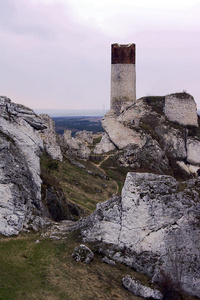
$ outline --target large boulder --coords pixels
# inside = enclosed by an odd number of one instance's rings
[[[93,154],[101,154],[106,153],[117,149],[116,148],[115,146],[111,141],[109,137],[106,133],[104,133],[100,142],[100,143],[97,144],[93,152],[95,153]]]
[[[88,144],[93,144],[93,133],[90,131],[82,130],[84,131],[80,131],[76,132],[76,136],[75,134],[76,139],[78,139]]]
[[[63,155],[62,155],[58,139],[57,135],[55,131],[55,123],[51,118],[51,117],[46,114],[41,114],[39,115],[43,122],[46,126],[46,128],[40,131],[41,136],[44,142],[44,146],[46,151],[52,159],[58,160],[61,161],[63,160]]]
[[[90,155],[91,151],[87,146],[85,142],[79,137],[81,136],[80,131],[77,139],[71,136],[71,131],[69,130],[65,130],[63,136],[63,152],[67,153],[69,155],[74,156],[78,158],[84,159],[88,159]]]
[[[115,196],[110,200],[103,203],[99,203],[95,212],[88,217],[82,224],[82,233],[84,241],[93,242],[100,242],[101,251],[105,253],[110,258],[129,265],[153,278],[154,281],[159,281],[161,269],[173,279],[173,280],[180,283],[183,289],[192,294],[200,297],[200,261],[199,257],[200,249],[200,242],[199,238],[200,230],[199,221],[200,199],[200,178],[196,179],[192,179],[186,182],[179,182],[171,176],[146,173],[128,173],[122,193],[122,197]]]
[[[43,220],[41,216],[42,209],[41,196],[40,160],[40,156],[43,150],[43,142],[37,130],[45,129],[46,127],[42,120],[30,109],[21,105],[13,103],[6,97],[0,97],[0,204],[1,208],[0,213],[0,233],[7,236],[17,234],[29,223],[33,224],[35,219],[37,225],[43,224]]]
[[[140,281],[134,278],[132,278],[129,274],[122,279],[123,286],[136,296],[142,297],[148,299],[155,299],[162,300],[163,296],[158,290],[142,285]]]

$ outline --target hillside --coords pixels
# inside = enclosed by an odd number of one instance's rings
[[[1,170],[0,201],[1,205],[0,230],[2,235],[0,239],[2,272],[0,279],[0,298],[7,299],[141,299],[124,289],[122,283],[133,277],[139,279],[145,286],[157,287],[162,291],[166,299],[193,299],[192,296],[199,297],[199,218],[200,192],[199,171],[200,167],[199,154],[200,144],[199,125],[195,109],[185,118],[170,111],[168,103],[176,97],[178,104],[189,103],[187,107],[194,107],[194,99],[188,94],[174,94],[164,97],[145,97],[124,109],[117,115],[110,110],[102,120],[105,133],[93,134],[87,130],[79,131],[73,136],[70,130],[65,130],[62,136],[56,134],[54,121],[47,115],[38,116],[30,109],[12,102],[6,97],[0,97],[0,106],[1,118],[0,127],[1,149],[0,154]],[[71,255],[75,246],[79,246],[83,241],[94,253],[94,259],[88,264],[74,261]],[[134,283],[129,281],[130,286]]]
[[[84,117],[78,116],[80,117],[73,116],[75,117],[54,117],[52,118],[55,123],[55,129],[58,134],[63,134],[64,132],[64,130],[71,130],[72,132],[72,136],[75,136],[76,132],[85,130],[94,132],[95,133],[104,131],[101,124],[101,117],[88,117],[82,116]]]

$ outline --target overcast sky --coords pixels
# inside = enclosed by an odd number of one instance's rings
[[[163,95],[184,90],[193,95],[200,109],[200,0],[102,0],[0,0],[0,94],[9,97],[14,102],[20,103],[32,108],[93,109],[109,108],[110,98],[110,87],[111,43],[136,43],[136,68],[137,98],[148,95]]]

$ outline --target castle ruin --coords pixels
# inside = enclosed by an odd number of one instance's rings
[[[122,109],[126,107],[130,103],[134,103],[136,100],[136,83],[135,60],[135,44],[131,44],[121,45],[116,43],[111,45],[111,53],[112,51],[111,60],[111,109],[118,115]]]
[[[135,60],[136,56],[135,52],[136,48],[135,44],[132,43],[123,45],[116,43],[111,45],[111,100],[110,109],[117,117],[125,109],[136,102],[136,79]],[[185,92],[181,93],[176,93],[168,95],[164,97],[164,103],[163,111],[166,117],[169,121],[177,123],[184,126],[198,126],[197,117],[197,107],[194,98],[190,95]]]

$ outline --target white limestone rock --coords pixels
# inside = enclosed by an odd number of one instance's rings
[[[93,150],[94,154],[101,154],[106,153],[112,151],[116,149],[115,145],[112,143],[109,137],[106,133],[104,133],[100,142],[101,143],[98,143],[95,147],[94,152]]]
[[[125,288],[129,290],[133,295],[149,299],[149,298],[154,299],[162,300],[163,296],[158,290],[147,287],[141,284],[141,282],[133,277],[132,278],[129,274],[122,279],[122,282]]]
[[[88,144],[93,144],[93,133],[90,131],[82,130],[84,131],[80,131],[76,132],[76,136],[75,134],[76,139],[80,139],[79,140],[84,142]]]
[[[200,141],[196,139],[187,138],[187,161],[191,164],[195,166],[197,166],[197,164],[200,168]]]
[[[67,140],[71,138],[71,130],[64,130],[63,136],[65,141],[66,140]]]
[[[61,161],[63,160],[63,156],[61,152],[60,146],[57,140],[57,136],[55,130],[55,123],[51,118],[51,117],[46,114],[40,114],[40,117],[43,121],[46,126],[46,129],[44,129],[40,132],[41,134],[41,136],[44,142],[44,146],[46,151],[52,159],[58,160]]]
[[[111,110],[106,114],[102,121],[102,125],[112,143],[117,147],[119,155],[117,161],[120,165],[133,167],[136,172],[140,168],[147,170],[150,172],[155,171],[161,174],[173,174],[187,177],[192,176],[198,176],[198,172],[185,172],[184,168],[180,168],[178,173],[176,169],[177,165],[176,162],[179,161],[185,162],[190,165],[190,169],[197,170],[196,166],[200,166],[200,146],[199,135],[200,129],[193,127],[197,127],[197,114],[196,105],[193,97],[185,93],[179,93],[160,97],[145,97],[138,99],[135,103],[131,104],[118,114]],[[98,153],[102,153],[101,144],[94,150]],[[193,129],[186,127],[191,125]]]
[[[199,169],[199,166],[189,165],[191,164],[184,164],[186,163],[182,161],[178,161],[176,162],[178,166],[182,168],[183,170],[189,174],[194,174],[194,176],[198,173]]]
[[[185,143],[186,136],[180,131],[172,127],[162,124],[160,127],[156,128],[156,132],[162,141],[163,146],[163,150],[167,153],[168,157],[173,158],[179,160],[185,160],[187,157],[186,141]]]
[[[39,134],[35,129],[44,129],[45,126],[41,119],[30,109],[18,104],[12,103],[11,100],[5,97],[0,97],[0,181],[0,233],[4,235],[8,235],[18,234],[29,221],[34,222],[34,215],[38,215],[40,219],[42,209],[41,198],[40,158],[41,153],[43,150],[43,142]]]
[[[152,110],[150,110],[150,108],[146,106],[145,102],[141,99],[140,99],[135,102],[135,103],[131,105],[129,103],[129,107],[128,107],[117,117],[117,121],[124,125],[129,127],[131,125],[132,128],[136,128],[139,126],[141,119],[151,112],[152,114]]]
[[[113,111],[109,111],[102,120],[102,124],[109,137],[113,144],[119,148],[120,149],[122,149],[131,144],[133,144],[137,145],[141,148],[145,143],[146,141],[146,137],[134,130],[124,126],[124,125],[119,122],[118,121],[116,116],[114,112]]]
[[[179,183],[174,178],[170,176],[147,173],[128,173],[122,193],[122,197],[115,197],[103,203],[99,203],[95,212],[88,217],[82,224],[82,233],[85,241],[98,242],[104,243],[108,246],[102,248],[104,253],[110,258],[127,264],[155,279],[162,270],[171,276],[173,280],[181,283],[182,288],[193,295],[200,296],[200,243],[199,239],[200,229],[199,225],[200,193],[200,178]]]
[[[82,159],[88,159],[90,155],[91,151],[86,145],[85,142],[78,138],[75,138],[71,137],[71,133],[68,129],[67,132],[65,129],[63,136],[63,144],[64,152],[65,150],[68,154],[73,156],[74,155]]]

